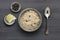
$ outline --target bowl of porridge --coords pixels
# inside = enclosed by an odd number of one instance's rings
[[[39,13],[36,9],[32,8],[27,8],[25,9],[19,14],[18,21],[20,28],[24,30],[24,31],[31,32],[35,31],[41,27],[42,21],[42,17],[40,13],[40,11]]]

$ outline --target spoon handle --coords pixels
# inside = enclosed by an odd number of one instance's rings
[[[47,27],[48,21],[46,19],[46,24],[45,31],[45,35],[48,35],[48,25]]]

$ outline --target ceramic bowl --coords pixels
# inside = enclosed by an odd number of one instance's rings
[[[21,4],[18,2],[13,2],[11,5],[11,9],[10,7],[11,11],[15,12],[19,12],[21,8]],[[17,11],[13,10],[12,5],[16,3],[19,4],[19,7]]]
[[[31,32],[35,31],[41,27],[42,21],[42,17],[40,12],[33,8],[27,8],[25,9],[19,14],[18,21],[20,28],[24,30],[24,31]],[[29,10],[33,10],[38,13],[40,20],[39,25],[37,26],[38,27],[32,30],[25,29],[21,24],[19,20],[20,20],[21,16],[21,14],[22,16],[24,12],[28,11]]]

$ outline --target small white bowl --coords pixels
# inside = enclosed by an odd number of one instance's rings
[[[16,12],[20,11],[21,8],[21,4],[18,2],[13,2],[11,5],[11,9],[10,7],[11,11]],[[19,7],[17,11],[16,11],[12,9],[12,5],[16,3],[19,4]]]
[[[15,23],[15,20],[10,23],[7,22],[5,18],[7,17],[5,15],[4,20],[4,21],[7,25],[11,25]]]

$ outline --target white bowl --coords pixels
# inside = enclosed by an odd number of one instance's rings
[[[11,25],[15,23],[15,20],[10,23],[9,23],[5,20],[6,16],[4,17],[4,21],[7,25]]]
[[[35,31],[40,28],[40,27],[42,23],[42,16],[41,15],[36,9],[32,8],[27,8],[25,9],[19,14],[18,21],[20,28],[22,28],[24,31],[31,32]],[[40,22],[38,26],[36,26],[38,27],[32,30],[25,29],[20,23],[19,21],[21,17],[21,14],[22,16],[24,12],[28,10],[33,10],[37,12],[40,18]]]
[[[13,2],[11,5],[11,9],[10,7],[11,11],[16,12],[20,11],[21,7],[21,4],[18,2]],[[19,9],[16,11],[12,9],[12,5],[16,3],[19,4]]]

